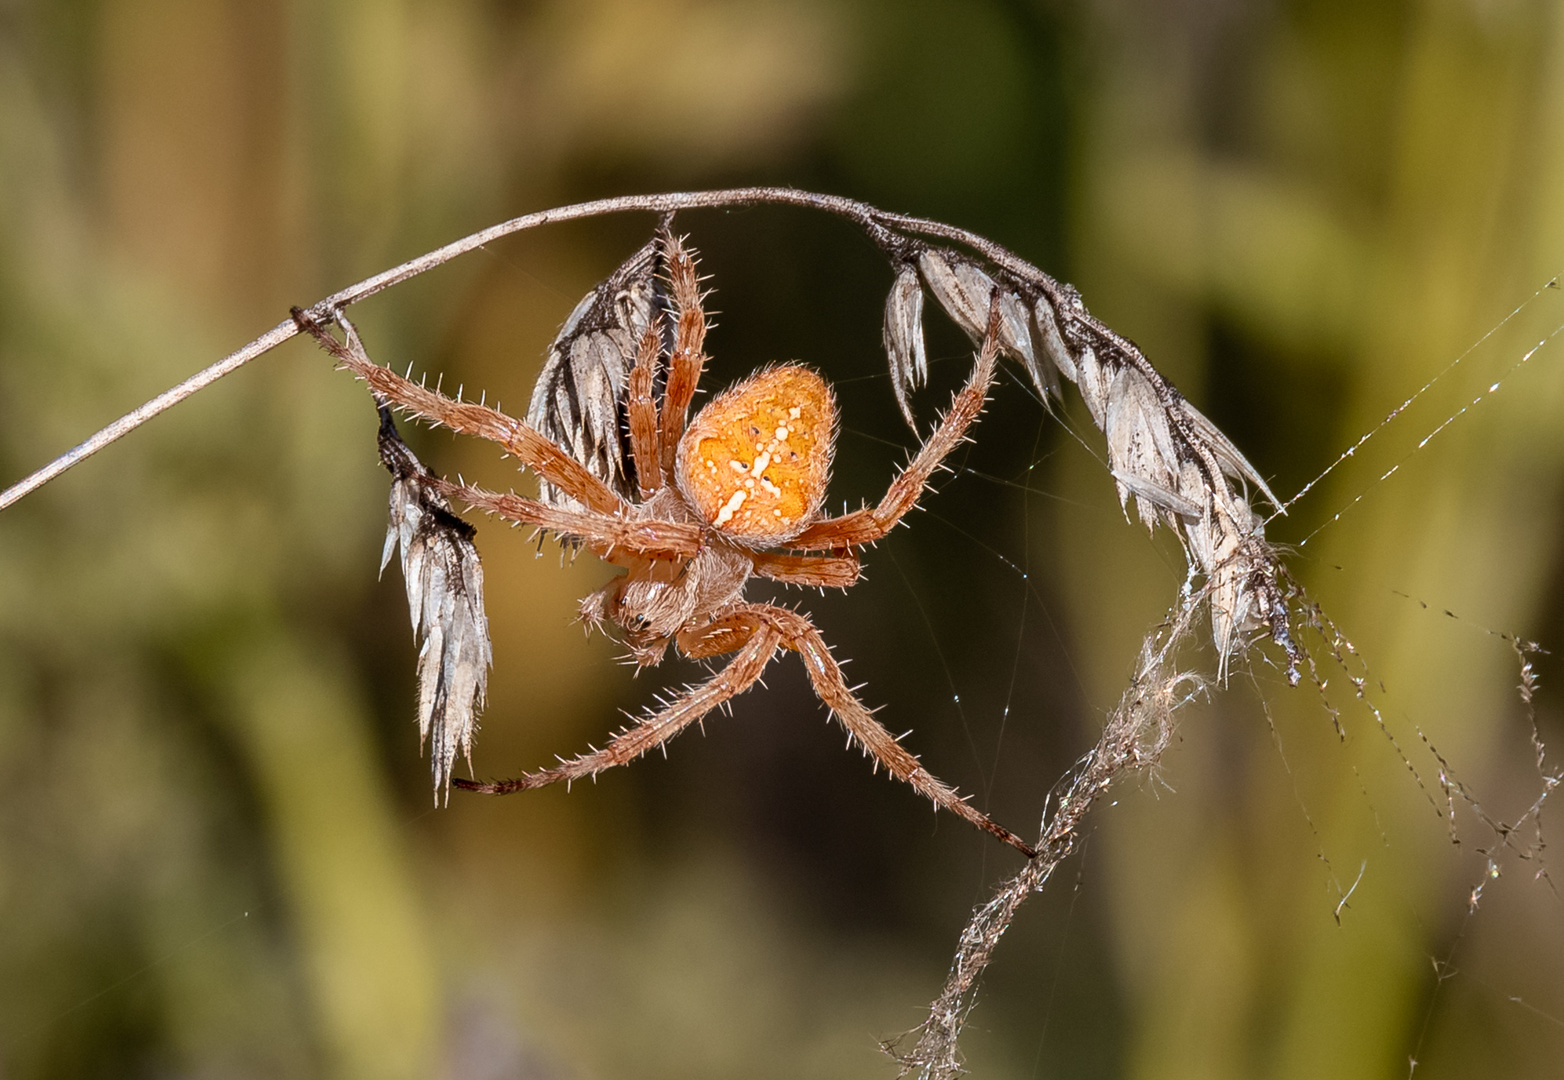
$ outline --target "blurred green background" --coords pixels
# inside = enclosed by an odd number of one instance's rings
[[[1066,280],[1225,428],[1285,497],[1564,268],[1564,5],[1516,0],[1254,0],[449,1],[3,0],[0,4],[0,481],[10,483],[126,410],[334,289],[502,217],[595,196],[766,181],[835,192],[978,229]],[[435,813],[412,719],[412,648],[397,572],[375,581],[387,487],[363,390],[296,340],[0,515],[0,1077],[850,1077],[894,1075],[875,1042],[920,1022],[968,914],[1015,857],[847,755],[792,660],[701,734],[596,784],[496,800],[460,796]],[[1188,711],[1157,783],[1127,787],[1003,944],[963,1046],[982,1077],[1401,1077],[1557,1076],[1564,1063],[1564,901],[1459,802],[1453,843],[1436,750],[1494,818],[1514,822],[1542,789],[1505,630],[1564,645],[1564,555],[1559,542],[1564,371],[1554,344],[1420,453],[1415,444],[1564,321],[1560,293],[1547,289],[1270,532],[1298,548],[1291,565],[1358,648],[1385,734],[1320,647],[1346,740],[1314,689],[1291,690],[1263,658]],[[888,725],[1000,820],[1024,833],[1126,684],[1140,638],[1177,596],[1179,552],[1124,522],[1078,401],[1058,423],[1011,376],[929,510],[867,555],[867,581],[845,596],[801,595]],[[911,444],[892,404],[877,336],[888,270],[851,228],[790,210],[685,215],[714,282],[711,389],[769,359],[804,358],[837,381],[846,414],[833,500],[874,496]],[[647,236],[650,220],[626,217],[521,235],[370,301],[354,312],[374,355],[523,407],[547,342],[578,297]],[[633,679],[613,644],[569,626],[575,604],[606,572],[480,522],[497,664],[474,767],[500,777],[574,751],[700,668],[675,662]],[[517,482],[491,448],[421,431],[408,436],[432,464],[496,486]],[[918,405],[929,416],[961,377],[966,344],[931,316],[935,380]],[[1542,658],[1543,738],[1562,746],[1558,661]],[[1470,913],[1491,850],[1502,870]]]

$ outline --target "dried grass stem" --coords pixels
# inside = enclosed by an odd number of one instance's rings
[[[787,188],[751,187],[710,191],[617,197],[580,203],[520,216],[473,233],[336,292],[306,309],[311,320],[329,325],[340,310],[504,237],[544,225],[625,212],[671,213],[678,210],[768,204],[797,206],[835,214],[860,224],[881,247],[893,248],[904,242],[890,230],[896,229],[963,243],[1003,268],[1031,280],[1049,283],[1061,300],[1067,289],[1006,249],[974,233],[934,221],[885,212],[855,200]],[[300,333],[299,324],[291,316],[249,343],[125,415],[0,493],[0,511],[11,505],[151,419]]]

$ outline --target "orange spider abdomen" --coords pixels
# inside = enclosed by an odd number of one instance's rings
[[[678,488],[699,516],[708,524],[740,542],[757,546],[781,542],[799,534],[817,514],[828,486],[837,412],[832,392],[822,377],[801,365],[783,365],[762,371],[720,393],[695,416],[679,443],[677,459]]]

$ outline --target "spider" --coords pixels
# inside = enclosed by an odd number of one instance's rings
[[[639,666],[658,665],[671,645],[688,658],[702,660],[733,654],[725,667],[617,734],[603,747],[514,779],[488,783],[456,778],[458,788],[500,795],[586,777],[645,755],[756,683],[780,649],[798,653],[817,695],[869,757],[933,802],[1033,857],[1036,850],[972,806],[920,764],[856,697],[822,637],[806,615],[776,605],[745,600],[745,586],[754,575],[790,584],[847,589],[860,578],[858,549],[882,539],[914,508],[924,487],[981,412],[995,375],[999,320],[995,305],[973,371],[946,413],[876,505],[831,518],[820,512],[830,478],[837,426],[836,398],[825,379],[808,367],[793,363],[767,367],[716,395],[686,423],[706,358],[702,350],[708,326],[693,254],[678,238],[665,233],[661,239],[672,324],[672,350],[664,351],[661,317],[654,318],[641,338],[625,392],[635,499],[623,497],[555,442],[525,423],[484,405],[453,400],[340,348],[327,347],[383,400],[428,421],[496,442],[567,500],[549,503],[434,478],[439,492],[516,523],[532,525],[582,545],[624,572],[581,601],[581,619],[593,628],[616,627]]]

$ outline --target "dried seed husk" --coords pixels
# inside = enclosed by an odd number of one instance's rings
[[[1035,347],[1040,356],[1049,360],[1057,371],[1074,384],[1078,380],[1075,360],[1064,340],[1060,330],[1058,316],[1048,296],[1039,296],[1032,306],[1033,316],[1032,327]],[[1055,394],[1059,392],[1056,379],[1054,385]]]
[[[1103,429],[1106,421],[1109,393],[1109,376],[1091,345],[1082,345],[1075,354],[1077,364],[1078,388],[1096,426]]]
[[[946,313],[975,343],[981,341],[987,330],[990,302],[995,290],[999,290],[1000,322],[998,338],[1002,353],[1024,365],[1038,392],[1046,401],[1050,393],[1057,395],[1057,376],[1045,365],[1040,364],[1033,342],[1032,318],[1025,303],[1017,293],[1000,285],[980,267],[949,252],[929,248],[920,254],[918,265],[931,294]]]
[[[1181,411],[1196,434],[1209,449],[1226,475],[1254,485],[1273,506],[1280,508],[1281,504],[1267,484],[1255,468],[1219,428],[1187,401],[1183,401]]]
[[[1035,317],[1028,314],[1028,309],[1019,297],[1008,294],[1002,305],[1006,324],[1019,326],[1029,347],[1022,357],[1042,404],[1052,413],[1055,402],[1063,402],[1063,393],[1059,376],[1061,371],[1054,356],[1047,348],[1051,343],[1043,341]],[[1047,304],[1046,299],[1040,298],[1038,303]],[[1013,300],[1014,310],[1009,309]]]
[[[433,475],[398,436],[388,408],[382,407],[379,443],[382,462],[392,474],[389,523],[381,561],[382,572],[398,547],[412,626],[418,647],[418,718],[421,745],[428,743],[436,804],[447,796],[453,765],[458,754],[469,760],[485,698],[492,651],[483,598],[483,570],[473,539],[476,530],[456,516],[447,500],[430,486]]]
[[[1225,500],[1214,500],[1207,514],[1189,530],[1188,550],[1195,565],[1206,575],[1212,637],[1219,656],[1218,681],[1225,681],[1230,658],[1242,649],[1246,637],[1262,628],[1274,613],[1268,598],[1277,596],[1274,580],[1275,553],[1263,539],[1263,526],[1244,500],[1235,496]],[[1286,638],[1285,611],[1283,607],[1279,637],[1273,625],[1273,637]]]
[[[526,422],[561,445],[609,487],[626,498],[633,497],[633,466],[624,429],[625,388],[641,339],[661,303],[658,278],[659,248],[656,240],[648,242],[577,304],[551,345],[532,394]],[[576,511],[584,508],[546,482],[539,484],[542,501]]]
[[[1132,368],[1122,368],[1114,376],[1109,387],[1104,429],[1107,438],[1109,463],[1115,477],[1121,506],[1135,493],[1138,517],[1152,530],[1159,520],[1158,501],[1145,493],[1155,491],[1176,492],[1181,472],[1167,414],[1153,386],[1143,374]],[[1141,490],[1136,492],[1123,480],[1126,476],[1136,479]]]
[[[902,415],[912,430],[917,431],[911,408],[910,393],[927,382],[928,366],[923,324],[924,293],[916,266],[906,262],[899,271],[886,300],[882,337],[889,361],[893,389]]]
[[[1171,489],[1134,474],[1115,469],[1110,471],[1117,483],[1122,504],[1127,493],[1134,495],[1138,503],[1143,500],[1154,505],[1158,508],[1182,517],[1199,520],[1203,512],[1202,505]]]

